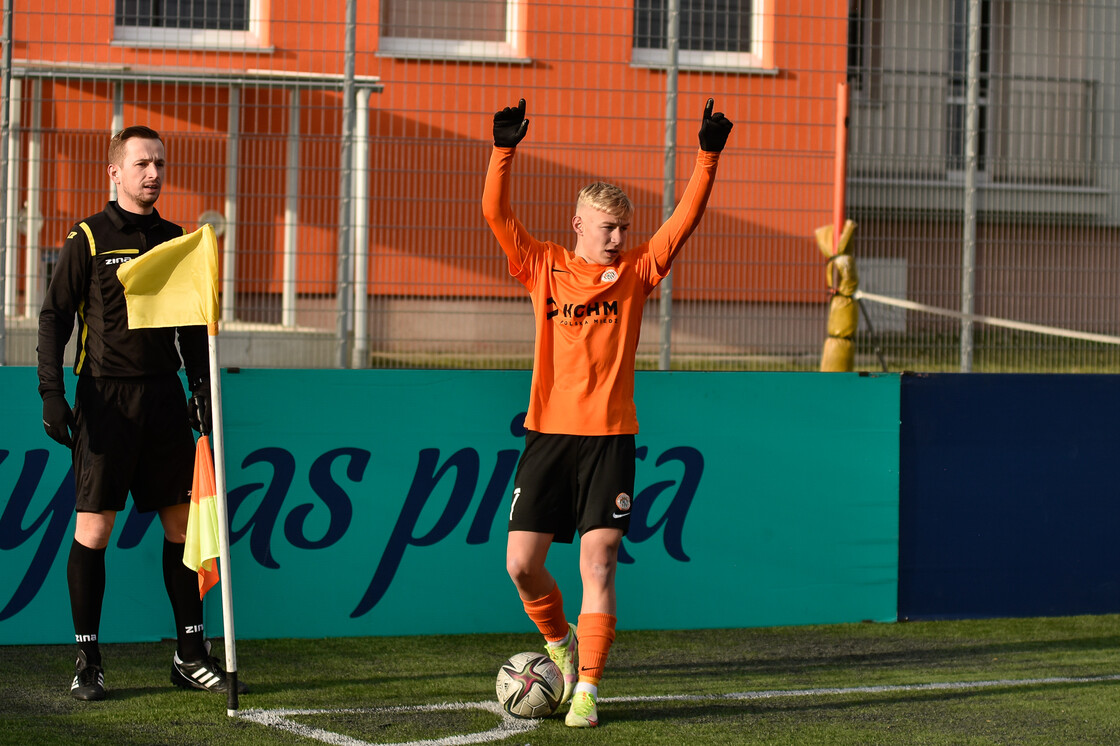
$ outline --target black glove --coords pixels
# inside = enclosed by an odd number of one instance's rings
[[[191,427],[203,435],[209,434],[212,430],[212,410],[209,380],[201,380],[192,386],[192,395],[188,402],[188,415]]]
[[[43,400],[43,422],[47,435],[57,442],[69,448],[73,447],[72,430],[75,425],[74,413],[63,395],[53,394]]]
[[[520,99],[517,107],[507,107],[494,114],[493,123],[494,146],[499,147],[516,147],[525,136],[529,122],[525,117],[525,99]]]
[[[713,114],[714,100],[709,97],[704,111],[702,123],[699,132],[699,141],[700,149],[709,152],[721,152],[725,145],[733,124],[721,111]]]

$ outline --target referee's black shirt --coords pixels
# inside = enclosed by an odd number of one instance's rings
[[[109,202],[103,211],[83,221],[93,238],[93,248],[85,230],[78,223],[71,229],[63,245],[41,309],[38,333],[38,370],[40,395],[64,394],[63,354],[77,318],[77,341],[73,372],[79,375],[123,378],[174,374],[185,364],[189,382],[208,378],[207,332],[204,326],[129,330],[126,302],[116,271],[121,264],[142,255],[161,243],[183,235],[183,228],[161,218],[156,210],[149,215],[137,215],[123,210],[114,202]]]

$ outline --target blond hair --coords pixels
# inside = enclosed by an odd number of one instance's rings
[[[586,205],[602,212],[624,219],[629,219],[632,215],[634,207],[631,201],[621,188],[605,182],[594,182],[584,187],[580,192],[577,198],[577,212],[580,205]]]

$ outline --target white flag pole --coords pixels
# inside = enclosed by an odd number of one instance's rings
[[[220,372],[218,361],[218,322],[207,324],[213,434],[216,499],[219,524],[220,582],[222,595],[225,642],[224,643],[228,686],[227,715],[234,716],[238,708],[238,694],[237,665],[232,598],[232,578],[229,539],[229,523],[226,494],[222,416]]]

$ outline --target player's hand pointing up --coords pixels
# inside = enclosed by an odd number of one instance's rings
[[[493,123],[494,146],[499,147],[505,147],[509,148],[516,147],[525,136],[529,122],[525,117],[525,99],[520,99],[517,107],[507,107],[494,114]]]
[[[701,126],[699,132],[699,145],[702,150],[710,152],[721,152],[725,145],[733,124],[722,112],[713,112],[714,100],[709,98],[705,107]]]

